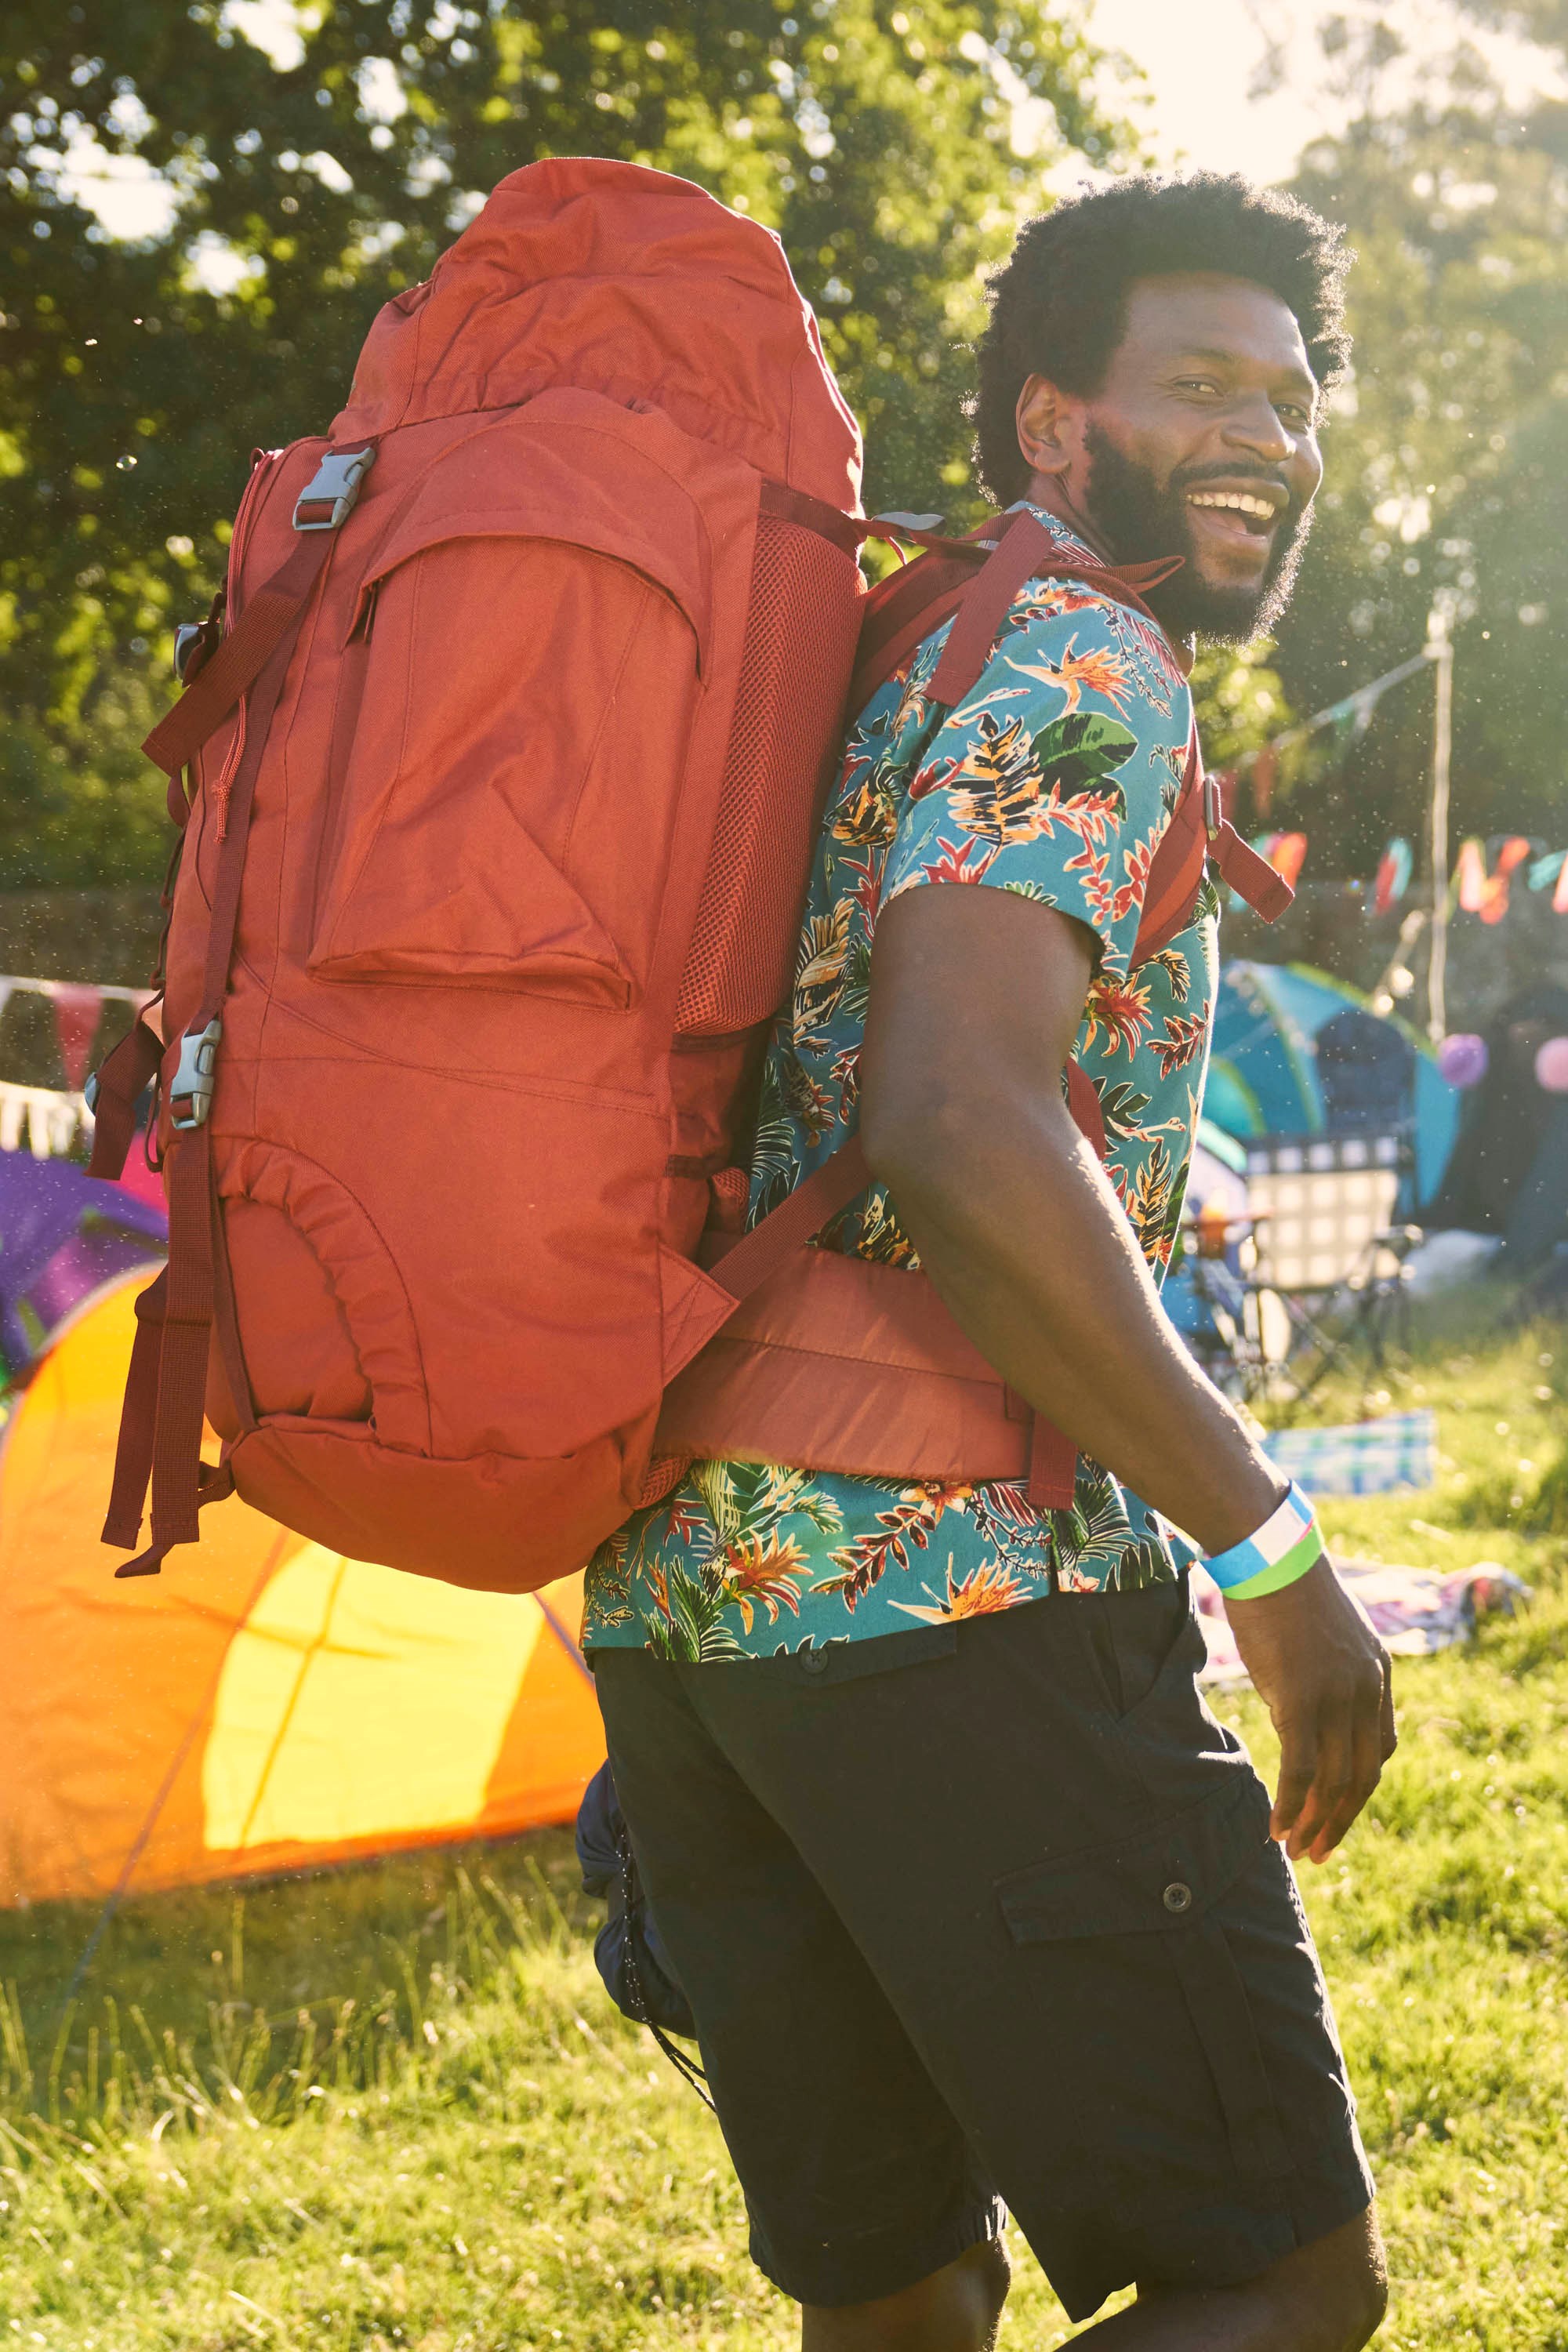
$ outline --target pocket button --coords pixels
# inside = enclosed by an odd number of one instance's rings
[[[1184,1882],[1172,1882],[1164,1888],[1162,1898],[1163,1906],[1170,1914],[1180,1916],[1191,1908],[1194,1900],[1191,1888]]]
[[[804,1672],[813,1675],[820,1675],[826,1669],[829,1662],[826,1651],[812,1647],[800,1654],[800,1660]]]

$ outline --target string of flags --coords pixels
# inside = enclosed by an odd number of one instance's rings
[[[90,1129],[91,1119],[79,1091],[69,1092],[19,1085],[0,1079],[0,1152],[19,1150],[25,1129],[32,1156],[40,1160],[67,1155],[74,1149],[79,1134]]]
[[[1254,806],[1259,817],[1267,817],[1271,804],[1279,753],[1325,730],[1331,730],[1330,764],[1336,767],[1353,743],[1367,731],[1381,699],[1390,689],[1428,667],[1430,657],[1425,650],[1301,721],[1294,723],[1261,745],[1239,756],[1229,772],[1233,781],[1245,773],[1250,774]]]
[[[90,983],[0,974],[0,1017],[13,993],[33,993],[50,1001],[61,1056],[71,1094],[79,1094],[90,1063],[92,1049],[106,1002],[125,1003],[138,1010],[152,1000],[153,991],[114,983]],[[15,1149],[15,1143],[4,1141],[4,1128],[0,1126],[0,1149]]]
[[[1492,926],[1501,921],[1509,911],[1513,879],[1520,875],[1531,892],[1552,890],[1552,906],[1556,913],[1568,913],[1568,851],[1540,853],[1537,844],[1523,835],[1502,838],[1489,860],[1488,844],[1474,835],[1461,843],[1455,859],[1449,891],[1451,904]],[[1379,864],[1373,887],[1373,912],[1387,913],[1406,896],[1414,870],[1414,854],[1407,840],[1398,835],[1390,841]]]

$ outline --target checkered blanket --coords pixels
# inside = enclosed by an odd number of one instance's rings
[[[1278,1466],[1315,1497],[1372,1495],[1398,1489],[1431,1487],[1436,1480],[1436,1419],[1430,1410],[1418,1410],[1355,1424],[1273,1432],[1266,1440],[1267,1452]]]

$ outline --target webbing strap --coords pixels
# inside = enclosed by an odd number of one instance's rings
[[[142,1509],[151,1471],[152,1528],[149,1549],[115,1570],[117,1578],[156,1574],[171,1548],[199,1538],[199,1508],[234,1490],[231,1470],[201,1460],[207,1365],[216,1299],[215,1253],[221,1250],[209,1118],[194,1128],[174,1131],[164,1168],[170,1215],[170,1257],[155,1310],[159,1345],[142,1347],[141,1317],[126,1396],[113,1494],[102,1540],[123,1547],[139,1541]],[[191,1027],[199,1032],[220,1013],[234,949],[247,838],[258,773],[310,588],[305,589],[276,631],[255,672],[244,752],[235,776],[215,876],[201,1007]],[[310,550],[310,585],[318,578],[334,534],[321,531],[304,542]],[[243,1378],[234,1403],[244,1420],[250,1402]],[[231,1389],[243,1368],[225,1362]]]
[[[202,666],[174,707],[142,743],[143,751],[172,779],[187,764],[255,682],[292,623],[298,621],[329,555],[335,533],[323,530],[302,533],[283,566],[248,599],[233,631]]]
[[[871,1176],[858,1133],[841,1145],[777,1207],[713,1264],[711,1275],[739,1301],[746,1299],[871,1182]]]
[[[985,667],[1013,602],[1032,576],[1074,577],[1098,587],[1158,625],[1143,598],[1182,565],[1183,558],[1127,567],[1112,567],[1063,556],[1055,537],[1030,509],[1016,512],[960,605],[931,681],[931,698],[953,709],[973,687]]]
[[[1294,887],[1235,831],[1228,820],[1223,820],[1210,839],[1209,850],[1224,879],[1263,920],[1272,923],[1294,902]]]
[[[142,1510],[153,1459],[159,1365],[168,1278],[166,1266],[134,1299],[135,1335],[120,1427],[110,1499],[101,1536],[102,1542],[121,1549],[134,1549],[140,1538]]]
[[[89,1174],[113,1181],[121,1176],[136,1130],[135,1107],[142,1092],[157,1073],[163,1052],[163,1043],[146,1024],[143,1008],[98,1071],[93,1102],[94,1131]]]

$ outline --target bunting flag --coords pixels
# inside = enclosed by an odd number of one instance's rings
[[[1261,747],[1254,757],[1252,764],[1252,781],[1255,813],[1260,820],[1268,817],[1271,806],[1278,766],[1278,755],[1275,744],[1271,742]]]
[[[69,1089],[73,1092],[81,1091],[102,1012],[103,995],[100,989],[91,983],[56,982],[49,985],[57,1034]]]
[[[1555,852],[1539,856],[1532,860],[1527,877],[1529,887],[1533,891],[1541,891],[1560,879],[1568,853]]]
[[[1494,866],[1489,874],[1484,843],[1473,836],[1462,843],[1456,866],[1459,908],[1479,915],[1484,922],[1494,925],[1501,921],[1509,909],[1511,875],[1530,854],[1531,845],[1527,838],[1514,835],[1501,842]]]
[[[1298,882],[1308,849],[1308,835],[1300,832],[1277,832],[1258,835],[1251,845],[1293,889]]]
[[[1553,911],[1560,913],[1568,913],[1568,855],[1565,855],[1563,862],[1560,868],[1552,900]]]
[[[1409,887],[1413,870],[1413,855],[1410,845],[1404,837],[1396,836],[1389,842],[1378,866],[1374,887],[1373,911],[1379,914],[1387,912],[1403,899]]]

